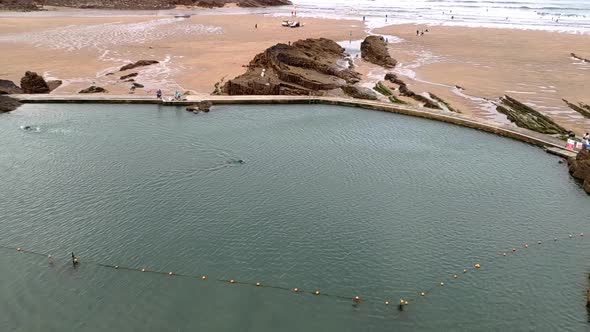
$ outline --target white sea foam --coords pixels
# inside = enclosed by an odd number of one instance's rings
[[[364,16],[369,29],[391,24],[417,23],[421,24],[478,27],[494,27],[558,31],[576,33],[590,33],[590,1],[584,0],[504,0],[486,1],[464,0],[323,0],[294,0],[295,6],[299,16],[309,16],[333,18],[342,17],[360,19]]]
[[[220,34],[224,32],[221,27],[199,24],[194,24],[187,20],[180,20],[172,18],[165,18],[136,23],[111,23],[79,26],[73,25],[45,31],[4,34],[0,34],[0,42],[21,42],[30,43],[38,47],[53,49],[63,49],[72,51],[90,48],[105,50],[110,46],[128,44],[141,44],[180,35],[186,36],[208,34]],[[102,54],[105,58],[108,54]]]

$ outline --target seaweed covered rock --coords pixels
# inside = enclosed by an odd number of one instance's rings
[[[0,79],[0,94],[18,94],[23,93],[23,90],[13,82],[14,81]]]
[[[373,90],[364,87],[353,85],[348,85],[343,87],[342,86],[342,90],[348,95],[354,98],[360,99],[371,100],[377,100],[378,98],[376,94]]]
[[[583,187],[586,192],[590,195],[590,151],[584,150],[579,152],[577,156],[568,160],[569,166],[569,171],[572,176],[576,179],[583,181]]]
[[[553,121],[553,120],[528,106],[507,95],[499,99],[502,104],[497,106],[497,111],[506,115],[508,119],[520,127],[546,134],[556,134],[565,135],[570,132]]]
[[[125,65],[120,68],[120,71],[123,71],[133,69],[139,67],[148,66],[150,65],[159,63],[158,61],[154,60],[139,60],[139,61]]]
[[[87,88],[80,91],[78,92],[81,94],[100,93],[107,93],[109,92],[105,89],[101,87],[95,86],[91,86]]]
[[[222,93],[233,95],[323,95],[325,91],[338,89],[350,84],[357,83],[360,79],[360,74],[345,67],[342,63],[346,56],[344,49],[335,42],[326,38],[299,40],[291,45],[280,43],[269,48],[254,57],[247,67],[247,71],[243,74],[227,81],[222,88]]]
[[[361,57],[367,61],[382,66],[386,68],[391,68],[396,67],[397,61],[390,56],[388,51],[386,42],[382,36],[368,36],[361,44]]]

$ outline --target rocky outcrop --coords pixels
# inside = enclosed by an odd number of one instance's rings
[[[43,78],[43,77],[34,72],[27,71],[21,80],[21,87],[24,93],[29,94],[42,94],[49,93],[50,89],[47,83]]]
[[[434,100],[442,104],[451,112],[458,113],[462,113],[462,112],[452,107],[448,102],[443,99],[432,93],[429,93],[430,97]]]
[[[207,113],[209,112],[211,107],[212,107],[212,102],[210,101],[201,101],[194,105],[188,106],[186,109],[187,111],[192,112],[196,114],[203,112]]]
[[[0,94],[18,94],[23,93],[23,90],[12,81],[8,80],[4,80],[0,79]]]
[[[571,56],[576,59],[584,62],[590,63],[590,60],[579,56],[574,53],[570,53]]]
[[[393,73],[387,73],[385,76],[385,80],[387,80],[394,84],[398,85],[398,89],[400,96],[410,97],[418,102],[423,104],[424,106],[428,108],[442,110],[439,105],[435,102],[421,95],[415,93],[407,87],[406,83],[400,79]]]
[[[568,161],[570,174],[576,179],[582,181],[583,189],[590,195],[590,151],[584,150],[579,152],[575,158],[570,158]]]
[[[42,5],[38,5],[38,1],[28,0],[0,0],[0,10],[23,11],[27,12],[30,11],[37,11],[42,9]]]
[[[15,99],[5,95],[0,95],[0,113],[3,113],[12,111],[16,109],[21,105],[19,101]]]
[[[223,86],[222,93],[233,95],[323,95],[326,91],[335,90],[360,81],[360,74],[341,65],[346,55],[343,48],[333,41],[327,38],[301,40],[289,45],[280,43],[271,47],[259,54],[249,63],[246,73],[227,81]]]
[[[139,83],[132,83],[132,86],[136,88],[144,88],[144,85]]]
[[[130,78],[138,76],[138,73],[129,73],[131,74],[124,75],[120,77],[120,80],[126,80]]]
[[[368,36],[361,44],[361,57],[367,61],[382,66],[386,68],[391,68],[396,67],[397,61],[390,56],[388,51],[386,42],[382,36]]]
[[[132,69],[139,67],[148,66],[150,65],[159,63],[158,61],[154,60],[139,60],[139,61],[125,65],[120,68],[120,71],[124,71]]]
[[[247,7],[258,7],[287,5],[292,4],[286,0],[0,0],[0,9],[11,10],[41,10],[43,5],[52,6],[60,6],[80,8],[94,8],[117,9],[144,9],[148,10],[169,9],[173,8],[178,5],[195,6],[199,6],[211,8],[214,7],[222,7],[226,4],[231,3],[237,3],[238,6]]]
[[[553,121],[553,120],[528,106],[507,95],[501,98],[500,97],[501,105],[496,106],[497,111],[506,115],[509,120],[517,125],[517,126],[545,134],[555,134],[566,135],[570,132]]]
[[[587,118],[590,118],[590,106],[580,102],[578,106],[572,103],[565,99],[561,99],[568,105],[568,107],[575,111],[579,113],[583,116]]]
[[[82,94],[99,93],[108,93],[108,90],[105,89],[101,87],[95,86],[91,86],[87,88],[80,91],[78,92]]]
[[[364,87],[353,85],[348,85],[343,87],[342,86],[342,90],[348,95],[354,98],[360,99],[371,100],[376,100],[378,99],[376,94],[370,89]]]

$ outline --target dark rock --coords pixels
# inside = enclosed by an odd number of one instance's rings
[[[426,108],[437,109],[442,110],[438,104],[427,98],[421,95],[415,93],[408,88],[405,82],[398,78],[394,73],[388,73],[385,75],[385,79],[399,86],[398,90],[401,96],[409,97],[423,104]]]
[[[0,94],[18,94],[23,93],[23,90],[13,82],[8,80],[4,80],[0,79]]]
[[[582,181],[583,189],[590,195],[590,151],[584,150],[579,152],[575,158],[571,158],[568,160],[569,166],[569,171],[572,176],[576,179]]]
[[[124,82],[135,82],[135,80],[133,79],[126,79],[128,80],[124,80]]]
[[[212,103],[209,101],[201,101],[194,105],[188,106],[186,109],[187,111],[192,112],[196,114],[200,113],[198,112],[203,112],[207,113],[209,112],[211,107],[212,107]]]
[[[502,105],[497,105],[497,111],[506,115],[508,119],[520,127],[546,134],[556,134],[565,135],[570,132],[556,123],[548,117],[511,97],[506,95],[500,99]]]
[[[387,49],[387,44],[382,36],[368,36],[361,44],[361,57],[367,61],[382,66],[386,68],[391,68],[396,67],[397,61],[390,56]]]
[[[159,63],[158,61],[154,60],[140,60],[134,63],[125,65],[120,68],[120,71],[123,71],[133,69],[138,67],[147,66]]]
[[[580,60],[584,62],[589,62],[590,64],[590,60],[579,56],[574,53],[570,53],[570,55],[574,58],[578,60]]]
[[[47,84],[49,88],[50,92],[54,90],[60,86],[61,86],[63,82],[60,80],[50,80],[52,81],[47,81]]]
[[[358,82],[360,78],[360,74],[349,69],[340,67],[339,62],[345,58],[345,50],[332,40],[321,38],[301,40],[289,45],[281,43],[271,47],[259,54],[249,63],[246,73],[226,82],[221,90],[222,93],[233,95],[321,95],[327,90],[337,89]]]
[[[143,88],[144,86],[144,85],[137,83],[133,83],[133,85],[132,83],[133,87],[138,88]]]
[[[18,100],[15,99],[5,95],[0,95],[0,113],[9,112],[14,110],[18,108],[21,104]]]
[[[374,91],[370,89],[367,88],[354,85],[348,85],[341,88],[348,95],[354,98],[360,99],[371,100],[377,100],[378,98]]]
[[[569,102],[568,100],[564,99],[562,99],[571,109],[579,113],[583,116],[587,118],[590,118],[590,106],[586,105],[582,103],[579,103],[579,106]]]
[[[50,89],[47,83],[43,78],[35,72],[26,71],[25,76],[21,80],[21,87],[24,93],[31,94],[42,94],[49,93]]]
[[[107,93],[109,92],[105,89],[101,87],[95,86],[91,86],[78,92],[82,94],[91,93]]]
[[[138,76],[138,73],[131,73],[120,77],[120,80],[124,80],[134,77]]]
[[[110,76],[115,74],[112,72],[108,72],[110,73],[105,74],[105,76]]]

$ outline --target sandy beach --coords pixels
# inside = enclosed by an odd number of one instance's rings
[[[99,85],[114,93],[128,93],[130,85],[119,80],[119,76],[131,72],[119,73],[118,68],[127,63],[143,59],[153,59],[162,62],[157,65],[137,69],[139,76],[135,78],[136,82],[143,84],[146,88],[136,90],[136,94],[152,93],[160,87],[166,93],[172,93],[176,90],[190,90],[197,93],[211,93],[216,82],[224,77],[232,78],[244,72],[245,67],[256,54],[277,43],[286,43],[301,39],[323,37],[335,40],[347,40],[352,32],[353,38],[361,38],[365,36],[361,22],[352,20],[300,19],[304,26],[300,28],[285,28],[280,25],[284,18],[251,14],[239,15],[207,15],[193,16],[187,19],[168,16],[108,17],[89,17],[3,18],[0,22],[0,43],[3,49],[3,55],[0,59],[0,78],[18,82],[26,70],[36,71],[48,78],[64,80],[64,84],[52,93],[74,93],[91,85]]]
[[[156,15],[98,16],[94,13],[84,16],[79,9],[68,16],[70,9],[56,9],[64,14],[42,17],[21,16],[3,17],[0,21],[0,45],[4,52],[0,60],[0,78],[18,82],[26,70],[38,72],[46,78],[63,80],[64,84],[52,93],[71,94],[95,84],[114,94],[152,94],[159,88],[169,95],[177,90],[209,95],[221,79],[230,79],[244,72],[245,67],[256,54],[277,43],[289,43],[300,39],[322,37],[340,41],[360,41],[370,32],[389,36],[389,52],[400,64],[393,70],[417,93],[434,93],[462,112],[486,120],[508,123],[507,117],[495,111],[495,100],[504,95],[509,95],[550,116],[560,124],[581,134],[590,129],[590,122],[569,108],[561,99],[590,104],[588,89],[590,64],[570,57],[571,52],[590,59],[590,35],[526,30],[413,25],[396,25],[370,30],[359,20],[299,18],[305,26],[294,29],[281,27],[281,22],[286,18],[260,14],[232,14],[196,15],[189,18],[176,18],[169,12]],[[388,71],[357,58],[355,69],[363,74],[363,85],[370,88]],[[141,59],[158,60],[159,64],[119,73],[120,66]],[[140,74],[134,80],[145,87],[131,91],[131,82],[123,82],[119,77],[133,72]],[[416,36],[416,30],[430,30],[422,36]]]
[[[451,105],[464,113],[506,123],[506,118],[496,112],[492,101],[507,94],[548,115],[562,125],[579,133],[590,129],[590,121],[568,108],[562,100],[564,98],[575,103],[582,102],[589,104],[590,64],[570,57],[572,52],[584,57],[590,58],[590,36],[564,33],[510,29],[472,28],[437,26],[398,25],[378,29],[373,32],[398,36],[404,41],[389,45],[390,54],[400,62],[395,71],[401,75],[415,92],[431,92],[448,101]],[[416,36],[416,31],[430,30],[422,36]],[[459,85],[464,91],[454,87]]]

